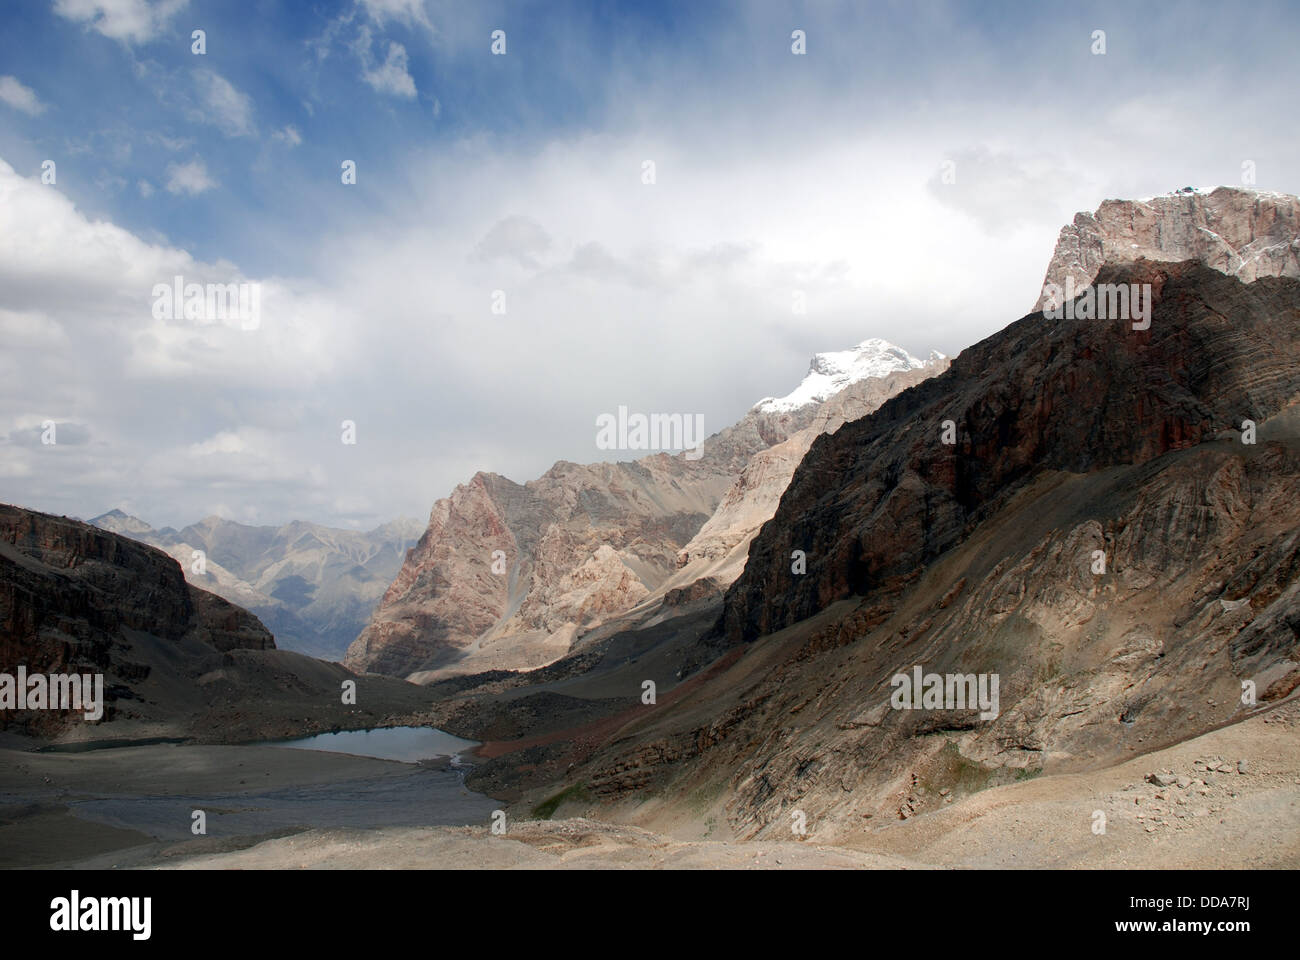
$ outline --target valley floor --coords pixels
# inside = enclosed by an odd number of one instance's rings
[[[325,793],[370,782],[394,784],[411,775],[409,765],[335,755],[264,748],[151,746],[79,755],[25,754],[4,750],[0,788],[8,804],[0,811],[0,843],[5,865],[174,867],[187,869],[546,868],[879,868],[1300,868],[1300,705],[1294,702],[1182,744],[1098,771],[1041,777],[971,794],[936,812],[869,827],[849,846],[818,843],[814,824],[804,840],[748,842],[686,838],[680,821],[648,811],[638,818],[650,828],[580,819],[511,822],[504,836],[493,836],[487,826],[493,802],[484,797],[474,811],[480,827],[408,825],[283,828],[259,836],[158,839],[77,816],[53,796],[128,791],[193,796],[229,783],[231,763],[256,795],[320,787]],[[31,803],[14,804],[19,781],[26,783]],[[1105,814],[1105,834],[1093,832],[1098,810]],[[1147,781],[1155,773],[1171,786]],[[250,792],[245,802],[255,807],[260,801]]]
[[[666,833],[587,820],[527,821],[510,826],[505,836],[492,836],[487,828],[315,830],[234,852],[189,858],[174,865],[189,868],[365,868],[380,865],[402,868],[881,868],[983,868],[1294,869],[1300,865],[1300,706],[1294,703],[1179,745],[1095,772],[1042,777],[975,793],[937,812],[868,829],[853,847],[818,844],[813,830],[805,840],[744,842],[676,839]],[[1149,773],[1168,774],[1174,785],[1165,789],[1145,780]],[[1096,809],[1106,814],[1106,833],[1093,833]]]

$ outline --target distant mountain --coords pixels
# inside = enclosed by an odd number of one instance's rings
[[[343,667],[280,648],[259,618],[222,598],[187,582],[176,559],[136,538],[72,519],[0,504],[0,672],[13,678],[21,668],[29,679],[42,674],[102,675],[102,714],[87,717],[88,709],[22,709],[11,703],[0,711],[0,731],[61,740],[104,741],[183,737],[208,742],[240,742],[345,728],[356,729],[405,720],[416,723],[427,702],[423,689],[388,678],[356,677]],[[115,510],[102,522],[140,532],[141,522]],[[340,693],[346,680],[356,683],[356,703],[344,703]]]
[[[922,361],[896,345],[879,338],[870,338],[848,350],[815,354],[810,363],[809,371],[799,386],[783,398],[764,398],[754,408],[764,412],[792,411],[810,404],[823,402],[855,383],[870,379],[882,379],[891,374],[933,367],[945,359],[941,353],[932,352],[927,360]]]
[[[92,525],[154,545],[176,558],[189,581],[257,614],[275,635],[281,647],[329,659],[338,659],[367,622],[376,603],[400,568],[406,549],[416,541],[421,529],[415,520],[399,520],[362,533],[297,521],[279,527],[245,525],[213,516],[179,530],[157,528],[116,508],[91,520]],[[201,566],[195,553],[203,552]]]
[[[759,402],[737,423],[709,437],[699,460],[659,453],[628,462],[581,465],[561,461],[539,479],[520,485],[497,475],[481,473],[433,506],[429,526],[376,610],[371,623],[347,652],[349,667],[429,681],[443,674],[540,667],[570,652],[586,632],[614,619],[722,591],[739,573],[749,540],[772,512],[798,460],[817,434],[874,409],[887,397],[945,368],[944,357],[923,361],[882,340],[870,340],[849,351],[819,355],[803,385],[787,398]],[[505,557],[493,570],[493,555]]]

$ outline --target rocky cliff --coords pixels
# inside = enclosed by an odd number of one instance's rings
[[[876,373],[830,392],[816,408],[811,422],[782,441],[756,453],[724,495],[715,511],[677,556],[678,570],[663,587],[667,590],[679,590],[705,578],[719,589],[729,586],[743,571],[750,541],[773,514],[795,470],[817,436],[838,430],[842,425],[873,412],[888,398],[948,368],[949,359],[934,353],[925,363]],[[760,409],[781,401],[761,401]],[[806,382],[796,394],[806,393]]]
[[[743,836],[788,836],[791,811],[803,813],[814,838],[845,842],[882,819],[907,819],[983,787],[1039,774],[1092,768],[1179,742],[1269,708],[1300,686],[1300,280],[1262,277],[1249,285],[1198,263],[1139,263],[1101,271],[1101,282],[1151,282],[1156,293],[1151,327],[1138,332],[1122,321],[1050,321],[1032,314],[956,357],[949,371],[899,394],[871,415],[814,440],[772,519],[755,538],[745,571],[727,595],[722,623],[733,641],[746,641],[661,708],[640,711],[568,774],[605,804],[644,795],[726,797],[724,813]],[[921,666],[928,674],[999,677],[1000,702],[992,717],[943,700],[927,709],[896,709],[892,679]],[[1082,798],[1060,810],[1086,833],[1095,802]],[[807,574],[791,572],[793,549],[807,551]],[[945,421],[955,428],[954,444],[944,444]]]
[[[110,685],[117,695],[106,707],[104,720],[115,718],[130,681],[148,673],[147,666],[120,661],[114,648],[127,638],[147,635],[157,641],[180,646],[197,643],[222,653],[240,649],[274,649],[273,637],[254,616],[220,598],[187,584],[176,561],[160,551],[85,524],[0,504],[0,670],[11,673],[21,664],[31,673],[108,673],[119,681]],[[0,711],[0,725],[40,730],[60,727],[68,718],[54,713]]]
[[[276,634],[280,647],[330,659],[339,659],[367,622],[378,601],[399,570],[407,549],[418,539],[422,528],[412,520],[397,520],[369,531],[345,530],[297,520],[282,526],[251,526],[213,516],[179,530],[157,528],[118,509],[90,519],[92,524],[160,548],[177,560],[188,581],[253,612]],[[194,552],[202,551],[204,563],[196,565]]]
[[[710,515],[733,480],[754,453],[784,439],[811,418],[811,412],[751,413],[739,423],[709,438],[699,460],[659,453],[635,461],[582,465],[560,461],[539,479],[521,485],[497,475],[480,473],[434,505],[427,530],[410,553],[365,630],[349,648],[345,663],[354,668],[402,676],[470,660],[474,669],[536,667],[563,655],[580,629],[634,606],[674,571],[677,554]]]
[[[21,665],[30,674],[103,674],[103,716],[93,723],[82,712],[0,709],[0,728],[38,736],[78,739],[177,737],[220,742],[373,725],[425,706],[418,688],[394,680],[355,679],[342,667],[277,649],[271,632],[251,613],[187,582],[177,561],[159,549],[82,522],[0,504],[0,672],[13,676]],[[343,704],[341,684],[348,679],[357,682],[356,704]]]
[[[1277,414],[1300,390],[1294,281],[1245,284],[1195,262],[1174,265],[1140,262],[1132,267],[1103,271],[1102,281],[1151,283],[1155,303],[1150,329],[1137,332],[1120,320],[1049,321],[1034,313],[962,353],[945,373],[889,400],[875,414],[816,439],[783,497],[775,518],[754,541],[744,573],[728,595],[724,622],[732,639],[748,639],[806,618],[837,599],[876,588],[892,577],[905,575],[957,543],[1019,487],[1046,471],[1091,472],[1116,465],[1141,463]],[[808,553],[808,576],[791,575],[790,553],[798,548]],[[947,424],[954,443],[943,443]]]
[[[1091,283],[1104,264],[1117,265],[1142,260],[1178,262],[1195,259],[1216,270],[1246,282],[1268,276],[1300,277],[1300,201],[1295,196],[1231,187],[1219,187],[1207,192],[1188,188],[1145,200],[1107,200],[1093,213],[1081,212],[1062,229],[1044,281],[1064,288],[1068,277],[1077,291]],[[1048,296],[1043,292],[1033,309],[1042,311]]]
[[[718,592],[738,575],[749,539],[774,510],[778,496],[814,436],[875,408],[886,398],[944,368],[947,360],[936,353],[924,362],[881,340],[869,340],[850,350],[815,356],[803,384],[787,397],[761,400],[745,417],[707,440],[701,460],[658,454],[632,462],[589,464],[558,463],[540,479],[521,485],[499,476],[481,473],[433,506],[429,526],[385,595],[369,626],[349,649],[346,664],[356,669],[430,679],[439,673],[538,667],[566,654],[584,631],[637,608]],[[686,591],[699,581],[707,590]]]

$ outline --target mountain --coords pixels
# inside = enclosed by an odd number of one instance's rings
[[[186,581],[176,560],[155,547],[83,522],[0,504],[0,672],[14,677],[21,666],[28,674],[73,673],[103,676],[103,713],[97,721],[85,718],[85,711],[0,709],[0,730],[62,740],[122,740],[176,738],[213,742],[236,742],[417,719],[428,703],[421,688],[388,678],[356,678],[343,667],[277,648],[274,637],[254,615]],[[343,682],[356,683],[355,704],[343,704]],[[130,519],[115,515],[104,522],[136,527]]]
[[[416,521],[398,520],[364,533],[297,521],[278,527],[245,525],[213,516],[178,531],[171,528],[156,530],[144,521],[115,509],[90,520],[94,526],[141,540],[166,551],[179,562],[189,581],[256,613],[278,637],[282,647],[326,658],[340,659],[348,645],[367,622],[378,600],[399,569],[406,550],[421,533]],[[194,552],[203,552],[201,566]]]
[[[411,552],[365,629],[349,649],[345,661],[351,668],[402,676],[452,667],[468,672],[541,666],[563,656],[581,630],[639,603],[675,569],[677,553],[708,518],[749,457],[801,427],[810,413],[750,413],[738,424],[708,438],[699,460],[659,453],[633,461],[582,465],[561,461],[540,478],[522,485],[495,474],[480,473],[433,505],[428,528]]]
[[[595,803],[612,804],[630,797],[728,796],[718,811],[744,836],[788,836],[790,811],[804,810],[818,840],[848,843],[872,822],[906,819],[985,787],[1043,774],[1093,769],[1183,741],[1273,706],[1300,687],[1300,373],[1300,281],[1283,276],[1245,283],[1197,262],[1139,263],[1101,269],[1098,282],[1152,283],[1155,301],[1150,329],[1137,331],[1120,321],[1050,320],[1033,313],[959,355],[948,370],[893,397],[875,412],[814,440],[772,518],[753,541],[744,572],[727,593],[719,626],[727,655],[665,698],[672,708],[627,712],[607,741],[578,752],[557,739],[548,756],[528,754],[534,769],[549,759],[555,791],[578,782]],[[991,718],[972,708],[895,709],[893,679],[920,666],[927,674],[998,677],[1001,701]],[[1060,814],[1077,818],[1084,832],[1098,801],[1083,797]],[[807,553],[807,574],[791,571],[793,548]],[[956,424],[956,444],[941,443],[944,421]]]
[[[1077,291],[1093,281],[1103,264],[1120,265],[1141,259],[1169,262],[1196,260],[1213,269],[1247,282],[1266,276],[1300,277],[1300,199],[1290,195],[1232,187],[1219,187],[1208,190],[1186,188],[1158,197],[1141,200],[1107,200],[1093,213],[1081,212],[1062,229],[1044,280],[1064,288],[1068,277]],[[1033,310],[1042,310],[1048,301],[1044,291]]]
[[[624,616],[654,617],[657,609],[717,593],[737,576],[745,545],[772,510],[794,467],[814,435],[877,406],[882,400],[944,367],[945,357],[922,362],[883,340],[869,340],[850,351],[816,356],[802,386],[787,398],[761,400],[736,424],[708,438],[698,461],[659,453],[631,462],[579,465],[560,461],[540,479],[521,485],[499,476],[481,473],[433,506],[429,526],[345,659],[351,668],[431,680],[447,674],[541,667],[567,654],[588,631]],[[506,557],[493,573],[493,554],[498,550]]]
[[[210,662],[220,663],[222,654],[238,650],[274,650],[274,638],[255,617],[216,596],[186,583],[176,562],[155,549],[77,522],[0,504],[0,669],[9,674],[22,665],[30,674],[56,672],[106,673],[106,690],[113,695],[103,714],[107,722],[132,713],[133,683],[147,677],[151,669],[138,662],[150,659],[150,647],[161,644],[203,653]],[[15,725],[21,730],[47,733],[75,720],[53,711],[0,711],[0,727]],[[116,653],[119,646],[131,651],[121,658]]]
[[[815,354],[810,363],[809,371],[801,383],[794,391],[782,398],[765,398],[756,405],[756,409],[765,412],[791,411],[810,404],[824,402],[853,384],[870,379],[883,379],[891,374],[927,368],[945,359],[942,354],[933,351],[928,360],[923,361],[911,355],[901,348],[879,338],[871,338],[848,350]]]
[[[816,404],[811,422],[785,439],[755,454],[723,497],[716,510],[677,556],[678,570],[661,588],[662,593],[683,589],[702,580],[718,591],[730,585],[742,572],[752,538],[772,515],[798,465],[817,436],[833,432],[845,423],[867,415],[897,393],[945,370],[950,362],[942,355],[934,352],[926,362],[914,360],[895,369],[859,366],[873,371],[849,383]],[[755,409],[765,409],[773,400],[762,401]],[[804,392],[802,386],[791,397]],[[867,341],[869,345],[884,341]]]
[[[806,822],[810,840],[888,850],[916,835],[888,827],[944,808],[982,790],[1041,777],[1055,817],[1078,827],[1056,856],[1077,858],[1101,809],[1119,834],[1166,835],[1235,801],[1238,778],[1258,777],[1262,790],[1281,787],[1263,731],[1292,725],[1300,682],[1300,277],[1230,275],[1208,263],[1119,257],[1087,276],[1088,282],[1150,285],[1150,326],[1068,312],[1059,320],[1035,311],[964,351],[947,367],[811,441],[768,520],[749,543],[740,574],[719,601],[685,588],[679,617],[628,622],[535,674],[490,675],[439,684],[441,726],[492,741],[468,782],[529,809],[547,800],[558,816],[596,816],[665,830],[715,821],[740,838],[789,839],[792,817]],[[1235,758],[1187,753],[1176,783],[1162,767],[1150,767],[1156,794],[1078,792],[1080,778],[1179,744],[1191,745],[1232,725]],[[923,674],[998,687],[989,707],[949,701],[900,705],[898,679]],[[644,680],[656,683],[657,701],[641,699]],[[980,802],[1001,806],[1007,792]]]

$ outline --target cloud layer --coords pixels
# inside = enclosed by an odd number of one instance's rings
[[[957,352],[1029,310],[1062,223],[1109,196],[1145,196],[1183,186],[1239,182],[1243,160],[1257,161],[1260,187],[1296,192],[1300,133],[1240,109],[1237,86],[1281,71],[1290,54],[1274,30],[1241,55],[1232,18],[1206,5],[1164,43],[1118,5],[1050,22],[1028,8],[1002,21],[978,22],[965,6],[929,5],[872,18],[854,4],[777,12],[749,4],[702,11],[671,26],[651,18],[606,24],[571,10],[524,22],[516,7],[368,0],[273,24],[207,25],[210,55],[192,56],[177,3],[58,1],[57,42],[95,52],[72,87],[0,40],[14,73],[0,84],[0,500],[86,517],[118,505],[156,524],[184,524],[211,513],[268,524],[301,518],[357,527],[415,514],[481,468],[527,481],[558,459],[596,460],[595,418],[618,409],[703,415],[709,433],[737,420],[760,397],[785,394],[802,379],[809,355],[880,335],[916,354]],[[198,285],[257,284],[260,322],[157,315],[155,289],[179,278]],[[1108,54],[1088,52],[1097,17],[1108,27]],[[790,53],[792,22],[807,31],[807,55]],[[489,34],[506,29],[510,53],[492,56]],[[41,182],[44,159],[58,160],[58,181]],[[343,183],[343,161],[355,163],[356,183]],[[345,420],[355,424],[356,444],[343,443]],[[251,50],[225,43],[237,28]]]

